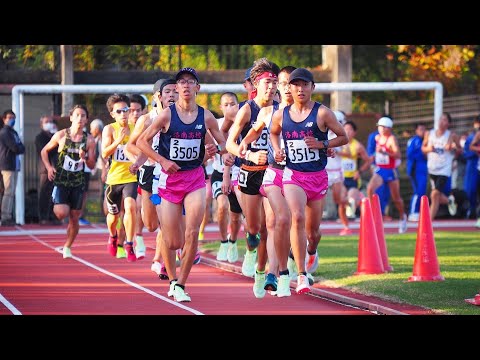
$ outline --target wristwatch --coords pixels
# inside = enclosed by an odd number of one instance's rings
[[[216,145],[217,151],[217,153],[220,153],[221,152],[221,148],[220,145]]]
[[[329,140],[324,140],[322,141],[324,149],[327,149],[329,145]]]

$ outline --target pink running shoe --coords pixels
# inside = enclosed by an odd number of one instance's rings
[[[166,272],[166,268],[163,262],[161,264],[161,270],[159,276],[160,279],[163,280],[169,280],[167,270]]]
[[[201,257],[199,250],[197,248],[197,250],[193,263],[194,265],[200,263]]]
[[[341,230],[339,234],[341,236],[351,235],[352,234],[352,230],[348,228],[345,228]]]
[[[133,262],[137,260],[137,258],[135,254],[133,246],[133,242],[125,242],[124,244],[124,248],[127,255],[127,261],[129,262]]]
[[[107,247],[108,250],[111,255],[115,257],[117,253],[117,250],[118,238],[116,235],[115,237],[109,236]]]

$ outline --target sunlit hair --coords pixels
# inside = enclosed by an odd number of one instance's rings
[[[119,94],[115,93],[116,94],[112,94],[108,99],[106,103],[107,108],[109,112],[112,112],[113,110],[114,105],[119,102],[124,102],[128,105],[126,106],[130,106],[130,99],[127,95],[123,94]]]
[[[261,75],[266,72],[270,72],[278,76],[280,70],[278,66],[274,63],[270,61],[266,58],[260,58],[255,61],[252,68],[250,73],[250,77],[252,81],[254,84],[257,78],[257,77]]]

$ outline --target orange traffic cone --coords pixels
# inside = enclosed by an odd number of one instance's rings
[[[384,270],[388,272],[393,271],[393,267],[389,263],[387,248],[384,232],[383,219],[380,202],[378,194],[374,193],[372,198],[372,202],[371,204],[374,222],[378,241],[378,244],[380,251],[382,259]]]
[[[421,198],[420,215],[417,232],[416,248],[413,271],[413,275],[409,277],[408,281],[441,281],[445,280],[443,276],[440,273],[436,250],[435,242],[433,234],[433,230],[430,215],[428,197],[424,194]]]
[[[372,211],[369,198],[364,198],[361,202],[360,234],[358,249],[358,263],[355,275],[375,274],[380,274],[385,272],[383,265],[382,257],[380,252]]]
[[[465,302],[475,305],[480,306],[480,293],[478,294],[476,294],[474,298],[469,299],[465,299]]]

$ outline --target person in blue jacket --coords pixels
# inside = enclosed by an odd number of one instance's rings
[[[466,161],[465,172],[465,176],[463,180],[464,187],[464,191],[466,192],[469,202],[469,208],[467,211],[467,218],[476,218],[477,196],[477,192],[478,174],[477,165],[479,160],[478,153],[475,151],[470,150],[470,145],[474,139],[475,135],[480,129],[480,115],[477,115],[473,121],[473,129],[471,133],[467,136],[464,147],[464,151],[463,155]]]
[[[427,160],[426,156],[421,150],[422,144],[426,129],[425,123],[417,123],[415,129],[415,135],[408,140],[406,149],[407,169],[406,169],[412,185],[413,190],[413,194],[410,202],[408,220],[411,221],[418,221],[419,219],[420,201],[422,196],[426,194],[428,177]]]

